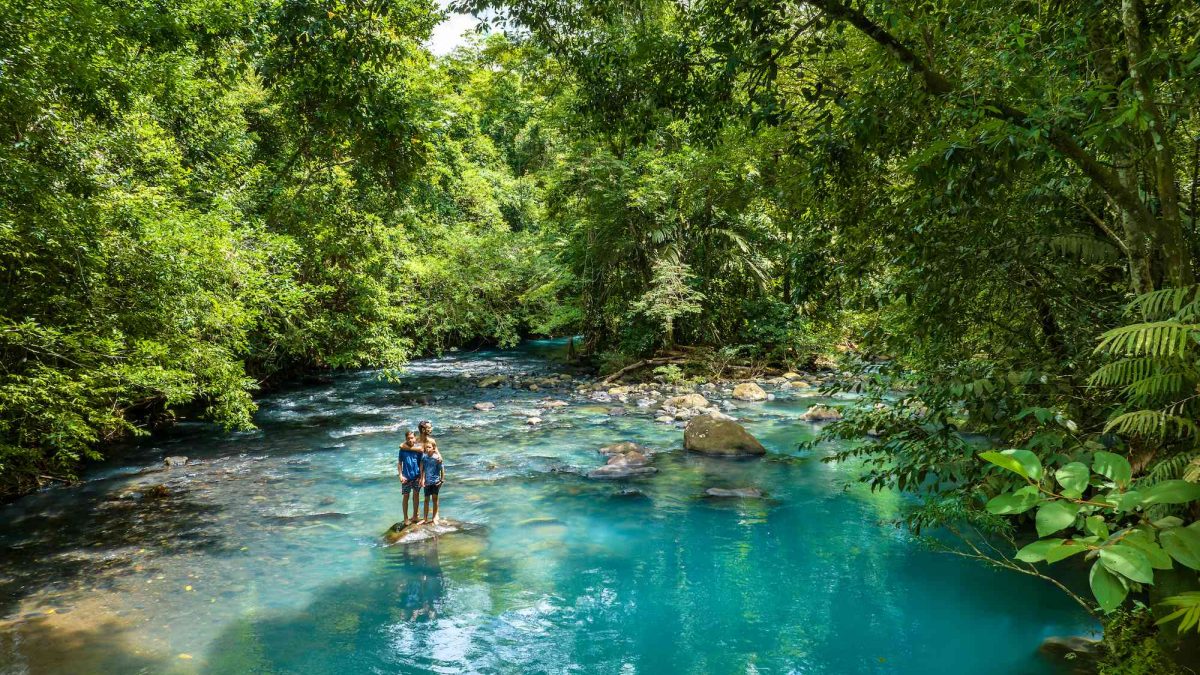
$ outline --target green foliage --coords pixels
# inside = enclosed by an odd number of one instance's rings
[[[503,135],[478,107],[485,100],[510,121],[530,120],[541,108],[527,99],[494,100],[515,75],[491,67],[513,49],[502,41],[471,57],[472,67],[460,71],[433,61],[421,46],[439,13],[425,0],[380,4],[176,1],[158,4],[88,2],[4,5],[0,18],[0,120],[9,135],[0,152],[0,263],[6,291],[0,299],[0,492],[28,490],[48,477],[71,477],[83,459],[98,457],[105,443],[183,415],[204,417],[236,429],[250,426],[259,385],[310,368],[399,368],[410,355],[479,339],[510,344],[532,327],[548,333],[575,329],[579,314],[560,301],[570,283],[548,265],[539,185],[511,169],[519,160],[497,149]]]
[[[1200,521],[1186,525],[1176,516],[1153,519],[1148,515],[1158,505],[1186,505],[1200,500],[1200,485],[1181,480],[1162,481],[1141,489],[1131,488],[1132,467],[1123,456],[1101,450],[1092,451],[1091,474],[1083,462],[1073,460],[1055,471],[1052,482],[1038,458],[1026,449],[979,453],[980,458],[1023,479],[1024,487],[997,495],[987,502],[986,509],[996,515],[1014,515],[1036,507],[1036,528],[1039,539],[1017,551],[1015,558],[1025,563],[1056,562],[1079,553],[1092,560],[1089,578],[1091,590],[1102,611],[1112,612],[1122,604],[1128,595],[1154,583],[1155,570],[1171,570],[1177,565],[1200,571]],[[1166,623],[1178,619],[1180,632],[1190,629],[1200,615],[1199,593],[1168,597],[1163,603],[1179,608],[1158,623]],[[1045,538],[1069,529],[1065,537]]]
[[[704,299],[704,295],[689,284],[694,281],[689,266],[683,263],[673,262],[665,259],[654,262],[650,289],[631,307],[633,311],[640,313],[660,322],[665,343],[668,347],[674,343],[674,326],[677,319],[686,315],[699,313],[702,309],[701,303]]]
[[[1101,655],[1098,671],[1103,675],[1175,675],[1185,672],[1169,657],[1156,638],[1155,621],[1149,609],[1145,607],[1135,607],[1130,609],[1117,610],[1106,618],[1104,626],[1104,649]]]

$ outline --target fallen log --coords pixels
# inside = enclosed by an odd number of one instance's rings
[[[610,384],[626,374],[638,370],[651,366],[663,365],[674,363],[683,363],[689,360],[683,357],[666,357],[664,358],[656,358],[646,359],[622,368],[601,380],[601,384]]]

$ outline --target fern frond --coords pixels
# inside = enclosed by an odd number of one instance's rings
[[[1188,435],[1195,436],[1199,432],[1196,423],[1188,418],[1152,410],[1138,410],[1119,415],[1111,419],[1105,427],[1105,432],[1116,431],[1120,433],[1150,438],[1163,439],[1174,430],[1173,436],[1183,437]]]
[[[1182,473],[1183,480],[1196,483],[1200,481],[1200,456],[1193,458],[1189,464],[1184,469]]]
[[[1126,386],[1153,376],[1160,372],[1160,360],[1151,358],[1125,358],[1106,364],[1095,371],[1087,380],[1091,386],[1109,387]]]
[[[1120,251],[1114,246],[1106,241],[1082,234],[1070,234],[1051,237],[1049,241],[1050,249],[1062,256],[1073,258],[1089,263],[1113,263],[1121,259]]]
[[[1095,351],[1113,354],[1128,354],[1136,356],[1162,357],[1182,354],[1192,339],[1192,334],[1200,330],[1200,323],[1184,323],[1172,320],[1167,320],[1122,326],[1105,332],[1101,337],[1101,341]]]
[[[1124,388],[1122,393],[1130,402],[1136,405],[1147,405],[1159,400],[1170,397],[1178,398],[1186,395],[1190,390],[1191,382],[1186,380],[1182,372],[1164,373],[1141,379],[1131,383]]]
[[[1162,319],[1179,314],[1185,308],[1200,304],[1200,284],[1175,288],[1167,288],[1143,294],[1135,298],[1127,307],[1128,312],[1138,312],[1148,321],[1156,319]]]
[[[1194,482],[1200,477],[1200,448],[1180,453],[1157,462],[1148,470],[1144,480],[1148,484],[1155,484],[1163,481],[1182,479]],[[1196,471],[1196,476],[1188,478],[1189,471]]]

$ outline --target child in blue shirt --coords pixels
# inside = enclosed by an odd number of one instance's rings
[[[421,483],[424,487],[425,494],[424,507],[424,522],[436,524],[439,520],[439,495],[440,489],[445,479],[445,473],[444,462],[435,442],[431,438],[425,445],[425,452],[421,462]],[[432,498],[432,520],[430,516],[430,502]]]
[[[406,431],[405,442],[400,446],[397,466],[402,488],[403,524],[406,525],[420,521],[419,512],[420,494],[421,486],[420,481],[422,469],[422,449],[416,442],[414,431]],[[412,505],[412,519],[409,518],[409,510],[410,492]]]

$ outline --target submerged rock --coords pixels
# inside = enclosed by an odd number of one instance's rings
[[[627,466],[610,464],[595,469],[587,474],[587,478],[598,479],[620,479],[657,474],[658,469],[654,467],[644,466]]]
[[[654,420],[659,423],[669,424],[674,423],[675,420],[673,416],[667,415],[661,415]]]
[[[1103,648],[1103,641],[1080,636],[1070,636],[1064,637],[1052,636],[1044,640],[1038,650],[1043,657],[1053,661],[1060,661],[1062,665],[1071,667],[1071,673],[1091,673],[1096,672],[1096,665],[1101,655]]]
[[[322,512],[320,513],[289,515],[278,515],[268,516],[268,520],[278,523],[313,522],[342,520],[349,517],[349,514],[340,512]]]
[[[539,417],[534,416],[526,419],[526,424],[531,426],[540,424],[543,420]]]
[[[656,468],[648,466],[649,460],[646,453],[646,449],[632,442],[623,442],[601,448],[599,452],[608,457],[606,465],[589,472],[587,476],[594,479],[616,479],[653,474],[658,472]]]
[[[760,489],[752,487],[738,488],[729,488],[731,489],[711,487],[704,492],[706,496],[718,498],[733,498],[756,499],[762,498],[764,494]]]
[[[491,402],[480,402],[473,405],[474,409],[480,411],[489,411],[495,409],[495,404]]]
[[[540,403],[539,406],[544,409],[553,409],[558,408],[565,407],[569,405],[567,401],[559,400],[551,399],[553,400],[547,400]]]
[[[182,466],[185,466],[188,462],[188,457],[184,456],[169,456],[164,459],[164,466],[171,468]]]
[[[441,519],[437,524],[421,523],[406,525],[399,523],[394,524],[384,535],[384,542],[388,545],[410,544],[430,540],[434,538],[450,534],[476,532],[484,530],[484,526],[477,524],[448,519]]]
[[[493,375],[482,378],[478,383],[478,387],[482,388],[486,388],[498,385],[506,381],[506,377],[503,375]]]
[[[838,409],[828,406],[819,404],[811,407],[803,414],[799,418],[806,421],[833,421],[842,419],[842,414]]]
[[[732,396],[736,399],[746,401],[760,401],[768,399],[767,393],[757,384],[753,382],[747,382],[736,385],[733,389]]]
[[[708,415],[694,417],[688,424],[684,433],[684,446],[686,450],[708,455],[733,457],[744,456],[763,456],[766,452],[762,444],[740,425],[736,422],[718,419]]]

